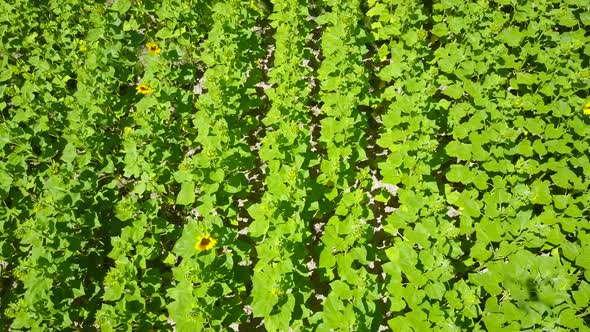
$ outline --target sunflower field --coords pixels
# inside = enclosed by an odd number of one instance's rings
[[[159,0],[0,0],[0,331],[590,331],[590,1],[584,0]]]

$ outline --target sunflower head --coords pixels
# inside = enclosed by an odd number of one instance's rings
[[[78,49],[81,52],[86,52],[87,50],[86,41],[84,40],[82,40],[79,42]]]
[[[154,92],[154,89],[145,84],[141,84],[137,85],[136,89],[138,93],[143,94],[145,95],[150,94]]]
[[[161,51],[160,47],[154,42],[148,42],[146,45],[146,47],[150,53],[154,55],[158,55]]]
[[[208,234],[204,234],[206,235],[199,236],[195,244],[195,249],[198,251],[204,251],[209,250],[213,248],[217,242],[213,237]]]
[[[586,115],[590,115],[590,102],[589,102],[585,104],[583,110],[584,114]]]

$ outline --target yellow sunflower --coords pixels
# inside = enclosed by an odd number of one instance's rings
[[[150,94],[154,92],[154,89],[145,84],[139,84],[136,88],[137,92],[145,95]]]
[[[161,51],[160,47],[154,42],[148,42],[146,45],[146,47],[150,53],[154,55],[158,55]]]
[[[588,104],[587,102],[584,106],[583,111],[585,115],[590,115],[590,101]]]
[[[204,251],[209,250],[213,248],[217,242],[211,235],[207,234],[198,237],[196,242],[195,245],[195,249],[199,251]]]
[[[87,50],[86,41],[84,40],[82,40],[79,42],[78,49],[81,52],[86,52]]]

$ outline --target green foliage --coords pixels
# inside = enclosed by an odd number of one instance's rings
[[[15,331],[91,330],[112,331],[252,331],[319,331],[590,330],[590,149],[588,113],[590,82],[590,8],[585,1],[525,0],[436,1],[398,0],[339,1],[267,0],[117,0],[101,2],[14,0],[0,4],[0,329]]]

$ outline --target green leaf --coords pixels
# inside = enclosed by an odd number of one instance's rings
[[[336,280],[332,282],[331,281],[330,285],[332,292],[336,295],[341,299],[350,299],[353,295],[352,291],[348,285],[344,282],[340,280]]]
[[[575,310],[570,308],[566,308],[559,313],[559,321],[560,325],[562,325],[572,330],[577,330],[584,327],[585,325],[582,319],[578,317],[577,318],[576,312]]]
[[[560,249],[564,257],[571,261],[575,261],[576,259],[579,254],[579,249],[577,245],[572,243],[568,241],[562,241],[559,243],[561,247]]]
[[[10,188],[13,181],[13,179],[10,173],[6,172],[4,169],[0,168],[0,194],[3,192],[7,194]],[[0,195],[0,199],[1,197],[2,199],[2,195]],[[1,167],[3,165],[1,164],[0,164]]]
[[[486,243],[482,241],[481,242],[477,242],[471,249],[470,254],[470,256],[479,261],[484,262],[488,260],[492,255],[491,251],[487,249],[487,243]]]
[[[550,188],[550,183],[547,181],[541,181],[537,180],[531,185],[530,199],[533,204],[539,204],[546,205],[551,204],[552,200]]]
[[[394,78],[397,78],[401,76],[404,70],[403,66],[400,62],[396,61],[386,66],[378,73],[378,77],[385,81],[390,81]]]
[[[110,283],[104,287],[104,292],[103,299],[106,301],[115,301],[121,298],[121,297],[123,293],[123,289],[124,283],[114,282]]]
[[[324,302],[324,317],[326,328],[329,330],[344,330],[349,326],[354,323],[355,317],[354,313],[352,312],[352,308],[346,306],[341,299],[331,293],[329,294]]]
[[[471,176],[471,173],[469,172],[469,168],[463,165],[451,165],[449,170],[445,175],[448,181],[454,182],[467,183],[468,183]]]
[[[520,31],[518,27],[513,26],[505,29],[498,35],[499,39],[503,41],[508,45],[512,47],[516,47],[520,45],[521,41],[524,37],[524,34]]]
[[[545,156],[543,155],[547,154],[547,150],[545,146],[541,140],[535,140],[532,146],[534,151],[540,156]]]
[[[265,205],[259,203],[255,204],[252,204],[247,210],[250,216],[255,220],[262,219],[266,218],[266,215],[265,210],[268,208],[264,208],[262,207],[267,205]]]
[[[157,98],[153,95],[149,95],[144,97],[135,105],[138,112],[144,112],[158,104]]]
[[[503,239],[504,231],[502,224],[498,221],[490,220],[486,218],[482,218],[482,220],[476,225],[476,229],[478,232],[478,239],[482,238],[486,241],[499,242]]]
[[[267,270],[261,270],[255,273],[254,272],[252,296],[253,296],[252,305],[253,312],[255,317],[264,317],[269,315],[278,300],[277,296],[273,294],[273,289],[279,276],[276,271],[276,270],[268,268]]]
[[[471,158],[471,144],[467,144],[456,141],[450,141],[445,148],[445,150],[449,156],[453,157],[457,157],[461,159],[462,160],[470,160]]]
[[[517,73],[516,78],[516,82],[517,80],[518,84],[528,85],[532,85],[537,83],[537,75],[528,73]]]
[[[573,292],[573,297],[576,303],[579,307],[583,307],[587,306],[590,301],[590,284],[586,282],[582,281],[578,287],[578,290]]]
[[[176,204],[183,205],[190,205],[194,203],[195,201],[195,183],[192,181],[186,181],[181,183],[181,189],[178,194],[176,200]]]
[[[246,188],[248,182],[246,178],[243,174],[240,173],[235,175],[231,177],[226,181],[224,185],[224,189],[227,193],[234,194],[239,192]]]
[[[464,200],[460,203],[460,208],[462,207],[464,210],[465,214],[466,214],[472,217],[478,217],[481,215],[480,204],[475,200],[471,198],[465,196]]]
[[[159,30],[156,34],[156,38],[161,39],[166,39],[173,38],[174,36],[174,34],[172,30],[171,30],[167,27],[163,27],[163,28]]]
[[[530,140],[526,139],[520,142],[515,148],[515,152],[521,155],[526,157],[530,157],[533,155],[533,151]]]
[[[282,303],[280,310],[278,314],[272,315],[265,317],[265,328],[269,331],[285,331],[289,330],[292,313],[295,305],[295,297],[291,294],[286,294],[287,299],[286,303]]]
[[[336,259],[333,253],[332,254],[332,249],[328,247],[324,247],[320,254],[319,263],[319,267],[322,268],[331,269],[336,263]]]
[[[559,19],[559,25],[566,26],[564,27],[572,28],[579,24],[579,23],[574,14],[570,11],[565,11],[560,14]]]
[[[391,302],[391,306],[390,307],[391,311],[399,311],[403,310],[406,306],[406,303],[401,296],[397,296],[391,295],[389,298]]]
[[[117,11],[121,13],[125,13],[126,12],[130,9],[131,5],[131,0],[115,0],[111,7],[112,10]]]
[[[442,93],[454,99],[460,99],[463,95],[464,91],[462,87],[458,84],[452,84],[442,91]]]
[[[561,168],[553,175],[551,175],[551,178],[556,185],[562,188],[568,189],[572,187],[571,183],[572,184],[576,182],[576,175],[569,169],[565,168]]]
[[[434,35],[438,37],[443,37],[447,35],[448,31],[446,24],[443,22],[433,25],[432,30],[431,30]]]
[[[76,149],[74,145],[70,143],[68,143],[64,148],[61,159],[65,161],[66,162],[71,163],[76,158],[77,154],[77,153]]]
[[[268,231],[269,227],[269,221],[266,217],[262,217],[262,218],[255,219],[248,227],[248,231],[250,235],[254,237],[258,237],[264,235]]]
[[[425,288],[426,294],[431,298],[433,299],[442,300],[446,291],[446,288],[443,283],[439,282],[432,282],[425,286]]]

